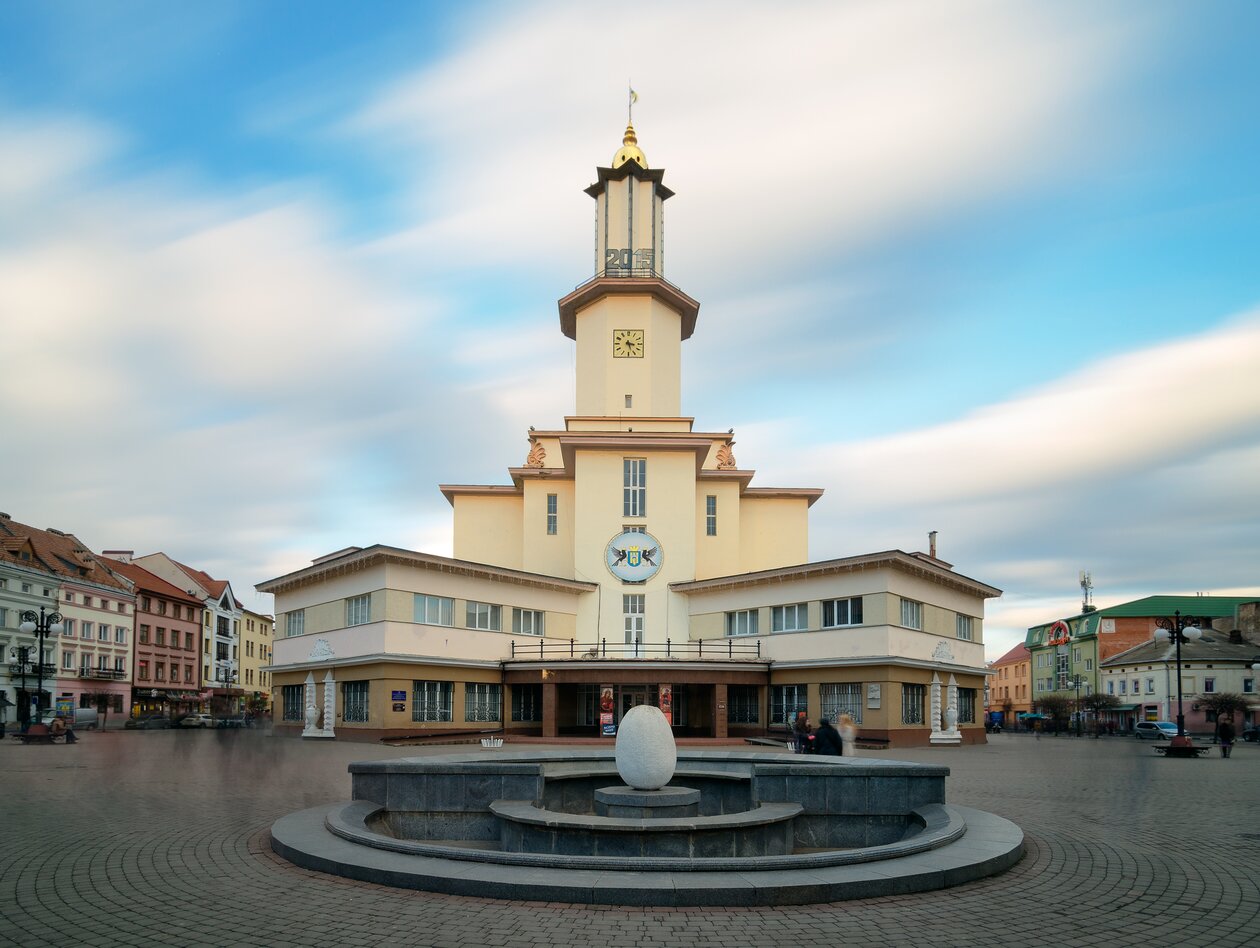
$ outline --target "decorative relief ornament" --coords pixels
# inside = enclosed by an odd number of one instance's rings
[[[544,464],[546,453],[541,443],[535,437],[530,437],[529,441],[531,446],[524,466],[534,468],[542,468]]]
[[[736,469],[736,460],[733,454],[732,449],[735,443],[733,440],[729,440],[718,449],[716,457],[718,470],[727,470]]]
[[[612,537],[606,548],[606,565],[613,575],[624,582],[643,582],[653,577],[659,571],[662,560],[662,551],[660,542],[653,536],[644,532],[626,531]]]
[[[316,639],[307,660],[316,661],[320,661],[332,659],[334,655],[333,649],[327,639]]]
[[[940,642],[936,647],[932,655],[932,659],[943,661],[954,661],[954,655],[946,642]]]

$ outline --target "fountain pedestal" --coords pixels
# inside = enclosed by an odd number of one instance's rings
[[[594,809],[597,816],[627,819],[654,819],[698,816],[701,796],[700,790],[682,787],[664,787],[658,790],[640,790],[627,786],[611,786],[596,789],[594,793]]]

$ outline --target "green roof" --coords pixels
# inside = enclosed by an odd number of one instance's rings
[[[1074,639],[1096,635],[1101,617],[1172,617],[1175,611],[1198,618],[1216,619],[1234,616],[1239,605],[1260,600],[1260,594],[1238,597],[1157,595],[1061,619],[1067,623]],[[1044,645],[1048,628],[1059,620],[1055,619],[1027,629],[1025,644],[1029,648]]]

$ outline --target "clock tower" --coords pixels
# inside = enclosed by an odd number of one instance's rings
[[[664,279],[663,204],[674,193],[662,184],[663,170],[650,170],[632,125],[627,126],[621,147],[609,167],[597,168],[597,181],[585,190],[596,202],[594,276],[558,302],[561,331],[577,343],[576,413],[579,417],[674,418],[680,416],[681,344],[694,330],[699,304]]]

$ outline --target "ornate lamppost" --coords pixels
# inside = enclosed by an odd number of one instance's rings
[[[43,705],[44,645],[46,637],[50,634],[59,635],[63,632],[62,617],[57,611],[46,612],[45,607],[41,605],[38,612],[28,610],[21,613],[22,622],[19,626],[19,631],[27,635],[36,634],[38,643],[36,668],[37,672],[36,723],[42,721]]]
[[[1198,640],[1202,634],[1193,616],[1182,616],[1178,609],[1172,619],[1160,618],[1155,620],[1157,628],[1154,633],[1154,638],[1159,641],[1171,640],[1175,645],[1176,678],[1177,682],[1177,736],[1171,740],[1166,756],[1171,757],[1189,757],[1198,756],[1191,741],[1185,733],[1183,708],[1181,644]]]

